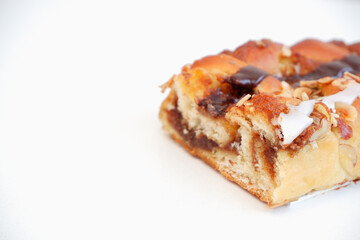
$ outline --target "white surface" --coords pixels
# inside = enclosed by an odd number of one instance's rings
[[[10,240],[103,239],[247,239],[251,238],[266,239],[360,239],[360,184],[322,195],[291,207],[271,209],[234,184],[230,183],[204,163],[192,157],[161,131],[157,115],[160,103],[164,96],[157,87],[179,71],[182,65],[202,56],[237,46],[248,40],[266,37],[289,44],[309,36],[317,37],[326,40],[338,37],[351,42],[359,39],[360,6],[358,1],[295,2],[259,1],[250,2],[224,1],[216,3],[210,1],[198,2],[185,0],[176,2],[154,1],[106,1],[30,2],[8,1],[0,4],[0,239]]]

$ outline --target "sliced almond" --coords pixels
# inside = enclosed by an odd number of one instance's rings
[[[360,76],[355,75],[349,72],[345,72],[344,74],[344,78],[346,78],[354,80],[359,83],[360,83]]]
[[[345,78],[338,78],[331,82],[331,85],[338,87],[341,90],[345,90],[343,89],[347,88],[348,84],[353,81]]]
[[[305,93],[307,92],[303,92],[301,96],[301,98],[304,102],[305,101],[309,100],[309,95]]]
[[[309,140],[314,142],[325,137],[329,132],[330,130],[330,126],[329,122],[325,119],[322,119],[321,122],[321,126],[318,130],[313,133]]]
[[[306,94],[308,97],[311,93],[313,91],[309,88],[305,87],[298,87],[300,88],[296,88],[293,93],[294,98],[295,97],[303,100],[303,94]]]
[[[325,77],[317,80],[319,83],[324,84],[331,83],[333,80],[333,78],[329,76],[327,77]]]
[[[352,122],[356,120],[357,116],[357,111],[355,107],[351,105],[341,102],[336,102],[335,105],[336,112],[338,113],[340,117],[347,121],[348,121]]]
[[[281,81],[271,76],[267,76],[264,80],[262,80],[260,84],[256,87],[255,91],[259,93],[272,93],[279,92],[282,90],[282,86]]]
[[[245,102],[251,98],[251,96],[252,95],[248,94],[247,95],[240,99],[236,104],[237,107],[239,107],[245,103]]]
[[[358,163],[358,158],[356,150],[354,147],[348,144],[340,144],[339,147],[339,157],[340,163],[342,167],[345,171],[347,173],[352,177],[358,176],[360,168],[356,165],[360,165]]]
[[[171,80],[169,80],[163,84],[159,86],[161,88],[161,92],[164,93],[167,88],[171,88],[175,80],[176,76],[177,75],[173,75],[170,79]]]
[[[327,96],[335,94],[340,91],[343,90],[343,89],[338,86],[331,84],[326,84],[328,85],[321,86],[320,89],[323,96]]]
[[[255,44],[259,47],[264,47],[267,45],[261,40],[257,40],[259,41],[255,41]]]
[[[283,81],[281,83],[282,90],[280,94],[278,95],[285,97],[292,98],[294,90],[287,82]]]
[[[290,48],[286,46],[283,46],[281,52],[282,56],[286,57],[290,57],[292,53]]]
[[[331,114],[329,109],[325,104],[321,102],[316,102],[314,106],[314,110],[315,110],[325,115],[327,120],[327,121],[331,122]]]
[[[301,87],[316,88],[318,87],[319,83],[317,80],[311,80],[307,81],[300,81],[300,85]]]

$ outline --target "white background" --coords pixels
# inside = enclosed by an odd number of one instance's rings
[[[250,39],[270,38],[283,43],[292,44],[306,37],[314,37],[326,40],[340,38],[350,43],[360,39],[360,2],[356,1],[218,1],[153,1],[22,1],[0,1],[0,240],[101,239],[248,239],[360,239],[360,188],[359,184],[310,199],[293,206],[271,209],[236,185],[229,182],[201,161],[191,156],[164,134],[158,119],[158,109],[165,96],[160,93],[159,85],[166,81],[185,64],[203,56],[220,52],[226,48],[232,49]]]

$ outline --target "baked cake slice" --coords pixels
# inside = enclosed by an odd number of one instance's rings
[[[313,191],[327,189],[346,182],[360,179],[360,44],[347,45],[340,41],[324,42],[312,39],[308,39],[289,47],[268,40],[250,41],[233,51],[226,50],[219,54],[205,57],[189,65],[184,66],[180,74],[174,76],[162,86],[163,90],[170,88],[169,94],[161,105],[160,116],[164,130],[190,153],[202,159],[220,172],[228,179],[236,183],[265,202],[272,208],[296,200],[303,195]]]

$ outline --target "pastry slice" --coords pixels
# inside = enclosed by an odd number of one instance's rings
[[[232,51],[226,50],[219,54],[206,57],[184,66],[180,74],[174,76],[162,86],[164,91],[169,88],[169,94],[161,105],[160,116],[164,130],[190,153],[200,158],[216,169],[228,179],[236,183],[272,207],[276,207],[296,200],[300,197],[313,191],[328,189],[343,183],[360,179],[360,67],[360,44],[347,45],[342,41],[324,42],[313,39],[304,40],[291,47],[265,39],[260,41],[250,41]]]

